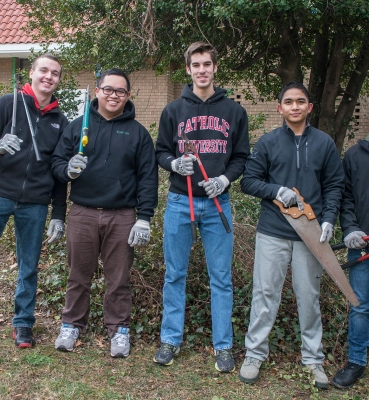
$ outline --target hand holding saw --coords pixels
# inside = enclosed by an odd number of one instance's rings
[[[357,306],[360,304],[343,271],[331,247],[327,241],[320,243],[321,227],[317,220],[313,210],[310,205],[305,203],[303,198],[297,189],[293,187],[293,189],[301,199],[304,205],[304,211],[301,211],[296,207],[285,208],[283,204],[276,200],[272,201],[277,205],[284,216],[319,262],[337,286],[350,302],[352,305]]]

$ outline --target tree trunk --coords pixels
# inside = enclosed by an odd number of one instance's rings
[[[312,63],[309,81],[309,87],[308,89],[311,97],[311,101],[314,105],[313,109],[310,115],[310,122],[313,127],[318,127],[321,110],[321,106],[324,87],[326,79],[326,75],[328,62],[329,46],[329,27],[325,24],[322,28],[322,33],[317,33],[315,37],[315,41],[312,52],[313,54],[312,59]]]
[[[335,142],[339,153],[341,153],[348,126],[353,115],[358,98],[363,84],[369,69],[369,46],[367,41],[364,41],[358,59],[355,69],[353,70],[342,99],[336,113],[335,128]]]
[[[338,34],[334,40],[333,46],[331,50],[331,55],[326,77],[321,104],[321,109],[318,128],[329,134],[333,139],[335,134],[335,104],[336,98],[339,92],[341,75],[345,60],[345,55],[342,50],[344,49],[345,43],[344,37],[342,35]]]

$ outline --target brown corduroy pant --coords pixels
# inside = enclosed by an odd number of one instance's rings
[[[136,220],[136,213],[134,208],[127,208],[114,210],[87,208],[73,203],[69,212],[66,235],[67,239],[68,262],[70,270],[66,293],[66,301],[62,316],[62,322],[76,325],[83,334],[86,330],[90,309],[91,282],[93,275],[98,266],[98,257],[101,256],[106,284],[103,307],[104,321],[108,331],[109,337],[113,337],[118,326],[129,327],[130,323],[131,308],[130,269],[133,263],[134,249],[127,244],[130,231]]]

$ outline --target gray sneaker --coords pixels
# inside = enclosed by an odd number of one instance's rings
[[[55,349],[62,351],[72,351],[74,347],[75,340],[78,338],[79,334],[79,329],[73,325],[71,324],[63,323],[58,337],[55,342]]]
[[[246,356],[244,361],[241,367],[239,375],[240,380],[245,383],[254,383],[258,380],[259,376],[259,370],[263,362],[255,358],[248,356]]]
[[[235,363],[232,352],[232,349],[224,349],[222,350],[215,350],[216,361],[215,365],[215,369],[220,372],[226,373],[229,372],[233,372],[235,369]]]
[[[130,337],[129,332],[129,328],[123,327],[118,327],[117,332],[116,332],[111,340],[111,356],[114,357],[128,357],[130,350],[130,344],[129,339]]]
[[[302,364],[307,367],[311,370],[314,377],[316,387],[322,389],[328,389],[329,386],[328,379],[324,371],[322,364],[307,364],[309,365]]]

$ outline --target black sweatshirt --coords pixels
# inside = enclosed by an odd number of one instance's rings
[[[226,90],[216,87],[213,95],[205,102],[193,93],[192,86],[186,85],[182,91],[181,98],[172,102],[165,107],[160,118],[159,133],[156,145],[156,157],[160,166],[171,173],[170,178],[171,185],[169,190],[173,192],[187,195],[187,186],[186,177],[172,172],[171,161],[184,155],[184,147],[180,132],[183,128],[189,139],[196,147],[202,162],[209,178],[225,175],[231,183],[242,174],[249,151],[248,120],[245,109],[233,101],[225,97]],[[196,162],[194,162],[194,173],[191,177],[193,192],[193,196],[205,197],[206,193],[203,187],[198,186],[198,182],[204,179]],[[229,185],[225,191],[229,190]]]
[[[158,177],[153,142],[149,132],[139,123],[134,119],[135,115],[134,105],[131,101],[127,101],[123,114],[107,121],[97,110],[98,106],[98,98],[91,101],[89,122],[88,143],[84,150],[84,156],[88,157],[87,168],[83,170],[78,178],[71,180],[67,173],[68,163],[71,158],[78,153],[82,123],[82,116],[71,122],[65,130],[52,158],[52,170],[55,176],[64,182],[71,181],[70,199],[81,206],[107,209],[136,208],[138,218],[149,222],[154,213],[154,209],[157,205],[158,191]]]
[[[286,124],[264,135],[259,139],[247,161],[244,174],[240,184],[243,192],[262,199],[261,204],[262,208],[257,230],[262,233],[271,236],[288,240],[301,240],[279,209],[273,202],[279,189],[283,186],[290,188],[297,188],[306,203],[311,205],[319,223],[328,222],[334,225],[338,213],[344,187],[344,175],[340,159],[334,142],[326,133],[307,125],[298,145],[292,130]]]
[[[33,146],[31,134],[21,94],[18,92],[17,105],[16,127],[15,134],[24,141],[20,144],[21,150],[12,155],[8,153],[0,156],[0,196],[15,201],[22,203],[49,204],[52,200],[52,218],[64,221],[66,210],[66,195],[67,185],[61,183],[53,178],[50,167],[50,159],[63,130],[68,123],[67,119],[57,107],[43,114],[36,108],[33,97],[27,95],[23,95],[28,106],[35,133],[36,140],[42,162],[37,162]],[[0,138],[11,132],[13,101],[13,95],[5,95],[0,98]],[[51,103],[56,102],[55,96],[51,98]]]
[[[354,231],[362,231],[369,235],[369,167],[369,142],[365,140],[358,140],[358,143],[350,148],[345,154],[343,161],[343,166],[345,174],[345,190],[341,204],[340,217],[340,221],[343,233],[343,237]]]

